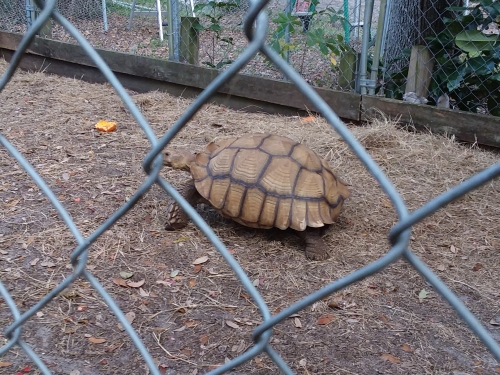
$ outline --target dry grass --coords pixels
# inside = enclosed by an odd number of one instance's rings
[[[180,232],[165,232],[163,226],[167,195],[156,186],[90,248],[88,267],[110,293],[125,313],[135,312],[134,326],[154,357],[169,374],[201,374],[246,350],[251,345],[250,332],[260,320],[260,314],[224,261],[193,223]],[[454,312],[407,263],[400,261],[377,274],[301,311],[297,320],[289,319],[275,327],[271,344],[298,374],[353,374],[382,373],[449,374],[459,372],[489,374],[500,371],[497,363]],[[86,237],[127,200],[145,177],[140,164],[150,145],[110,87],[36,73],[18,72],[0,96],[0,131],[24,154],[57,195]],[[299,117],[284,117],[239,112],[207,104],[172,143],[199,150],[210,140],[251,132],[265,131],[285,135],[305,143],[327,159],[340,176],[350,184],[353,194],[338,222],[327,233],[332,258],[324,262],[307,262],[295,238],[284,232],[250,230],[223,219],[207,207],[200,207],[200,212],[253,280],[259,280],[258,290],[274,313],[325,285],[381,257],[388,249],[387,233],[397,220],[394,210],[370,174],[322,118],[303,123]],[[496,338],[500,341],[500,183],[495,180],[461,198],[413,227],[411,247],[454,291]],[[0,234],[0,278],[23,312],[71,273],[68,258],[76,242],[32,179],[0,148],[1,201]],[[87,374],[146,373],[142,360],[98,294],[81,279],[26,324],[22,335],[56,374],[66,374],[75,369]],[[443,137],[399,130],[393,121],[378,120],[366,127],[349,127],[383,169],[412,210],[498,160],[498,153],[458,144]],[[188,106],[190,101],[155,92],[146,94],[131,93],[157,134],[163,134]],[[237,369],[236,373],[269,374],[277,367],[263,355]],[[14,363],[7,368],[11,374],[29,363],[16,347],[1,359]],[[141,288],[123,288],[114,283],[122,271],[133,272],[133,281],[146,280]],[[100,118],[118,122],[117,132],[99,134],[92,128]],[[183,183],[185,173],[166,169],[162,173],[177,186]],[[12,321],[5,305],[1,303],[0,322],[3,328]],[[192,262],[205,254],[210,258],[200,270],[193,267]],[[319,317],[331,313],[334,319],[329,325],[317,325]],[[89,336],[107,339],[103,344],[90,343]],[[420,303],[418,295],[423,288],[430,294]],[[229,327],[225,321],[234,321],[240,329]],[[0,74],[7,66],[0,60]]]

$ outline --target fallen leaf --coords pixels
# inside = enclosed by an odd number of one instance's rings
[[[145,279],[143,279],[137,282],[129,282],[126,284],[130,287],[134,288],[138,288],[142,286],[145,282]]]
[[[392,363],[398,364],[401,363],[401,360],[394,356],[390,354],[383,354],[382,353],[381,358],[388,361]]]
[[[335,300],[333,300],[328,303],[328,307],[329,307],[333,309],[341,309],[341,306],[339,305],[339,301]]]
[[[388,208],[392,208],[393,207],[392,202],[388,198],[384,196],[384,197],[381,198],[382,203],[384,207]]]
[[[143,289],[144,288],[139,288],[139,294],[143,297],[148,297],[150,294]]]
[[[305,367],[307,362],[306,359],[302,359],[299,361],[299,365],[301,365],[301,366]]]
[[[40,264],[40,265],[44,267],[50,267],[48,268],[55,267],[55,263],[49,261],[45,261]]]
[[[208,256],[203,256],[195,260],[192,264],[195,265],[202,264],[208,261]]]
[[[413,352],[413,350],[409,345],[405,343],[404,345],[403,343],[402,349],[403,351],[408,352]]]
[[[127,287],[128,286],[126,281],[125,280],[116,278],[116,279],[111,280],[115,283],[115,284],[123,287]]]
[[[260,283],[259,279],[255,279],[257,280],[254,280],[252,284],[256,287],[258,287]]]
[[[295,327],[300,328],[302,328],[302,326],[301,322],[299,318],[295,317],[294,319],[294,323]]]
[[[446,270],[445,269],[445,266],[442,264],[441,264],[437,266],[437,270],[442,271]]]
[[[201,345],[205,346],[208,342],[209,338],[209,336],[205,334],[201,336],[200,337],[200,341]]]
[[[327,314],[320,317],[317,322],[318,325],[326,325],[330,323],[330,322],[334,320],[334,315],[332,314]]]
[[[201,271],[202,267],[201,265],[196,265],[195,264],[194,269],[195,274],[199,273]]]
[[[258,358],[255,358],[254,360],[256,364],[260,367],[263,367],[262,360]]]
[[[134,274],[131,272],[126,271],[122,271],[121,270],[120,275],[123,279],[127,279],[131,278]]]
[[[189,287],[194,287],[196,283],[197,282],[193,279],[192,279],[190,280],[189,281]]]
[[[314,117],[310,116],[306,116],[308,117],[305,117],[301,119],[301,123],[309,123],[314,121]]]
[[[455,254],[456,252],[456,247],[453,245],[450,246],[450,251]]]
[[[243,340],[241,340],[239,344],[240,345],[233,345],[231,351],[233,352],[240,353],[244,351],[246,347],[245,341]]]
[[[185,349],[181,349],[180,352],[187,357],[190,357],[191,355],[191,351],[192,353],[191,349],[187,348],[183,348]]]
[[[189,320],[185,322],[185,324],[188,328],[192,328],[197,326],[200,322],[201,321],[195,321],[197,320],[189,321]]]
[[[87,310],[88,308],[88,307],[84,305],[81,305],[77,307],[77,311],[82,312]]]
[[[106,342],[106,339],[102,338],[89,337],[88,340],[93,343],[98,344],[100,344]]]
[[[491,319],[489,323],[492,325],[498,326],[500,325],[499,321],[498,323],[494,318],[492,319]]]
[[[349,323],[357,323],[360,321],[356,319],[347,319],[346,321]]]
[[[135,319],[136,315],[135,312],[131,311],[131,312],[126,313],[125,316],[127,320],[131,325]]]
[[[181,271],[177,270],[173,270],[170,274],[171,279],[172,278],[176,277],[179,273]]]
[[[21,200],[14,200],[9,203],[6,203],[5,206],[9,207],[13,207],[17,205],[20,201]]]
[[[173,330],[175,332],[180,332],[185,330],[186,328],[186,326],[185,325],[181,327]]]
[[[483,268],[483,265],[480,263],[476,263],[473,268],[473,272],[474,270],[475,272]]]
[[[187,241],[188,239],[189,241],[189,237],[181,237],[173,241],[174,245],[175,244]]]
[[[124,345],[122,344],[117,344],[119,343],[112,345],[111,345],[105,348],[105,351],[108,352],[112,352],[121,347],[122,346]]]
[[[424,302],[423,301],[426,297],[427,299],[428,293],[425,289],[422,289],[419,294],[418,297],[420,302]]]
[[[7,367],[12,365],[14,363],[10,362],[0,362],[0,367]]]
[[[30,264],[32,265],[30,266],[34,266],[38,263],[39,259],[40,258],[35,258]]]
[[[242,292],[240,292],[240,297],[245,298],[243,299],[249,300],[251,298],[249,294]]]
[[[230,327],[235,329],[239,329],[241,327],[238,324],[232,321],[228,320],[226,320],[226,324]]]
[[[44,315],[44,313],[40,311],[39,311],[36,313],[37,317],[43,317]]]

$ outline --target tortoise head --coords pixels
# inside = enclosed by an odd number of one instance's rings
[[[190,164],[195,160],[196,154],[189,150],[181,148],[172,149],[164,153],[164,160],[163,164],[172,168],[186,171],[190,171]]]

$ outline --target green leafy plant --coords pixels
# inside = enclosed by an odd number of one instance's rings
[[[216,54],[216,46],[221,46],[219,47],[234,45],[233,37],[222,37],[222,28],[220,24],[221,19],[225,14],[238,7],[238,3],[234,2],[217,2],[212,0],[207,3],[199,3],[194,8],[194,12],[197,14],[201,14],[208,19],[209,23],[207,26],[203,26],[200,22],[194,25],[197,30],[211,33],[212,39],[211,51],[209,53],[209,61],[203,61],[202,63],[212,68],[220,69],[224,66],[230,64],[234,61],[227,59],[222,59],[218,60]]]
[[[304,32],[305,38],[290,38],[290,42],[285,41],[286,28],[291,36],[297,35],[297,28],[303,26],[298,16],[291,15],[281,11],[272,21],[276,26],[275,30],[271,33],[269,43],[272,48],[285,59],[288,51],[296,51],[301,49],[304,55],[306,51],[306,46],[316,48],[326,57],[328,57],[334,67],[337,63],[337,57],[351,48],[345,42],[343,36],[334,32],[325,25],[318,25],[309,28]],[[326,9],[312,12],[311,19],[319,18],[326,19],[326,24],[333,24],[339,22],[344,24],[347,22],[342,15],[341,11],[336,11],[330,7]],[[318,4],[318,0],[313,0],[315,6]]]
[[[500,116],[500,57],[500,39],[498,35],[488,35],[484,32],[491,28],[498,30],[500,26],[500,2],[492,0],[481,0],[473,7],[452,7],[448,10],[459,12],[454,19],[444,19],[445,29],[435,37],[429,39],[429,45],[435,56],[436,61],[431,88],[431,95],[438,96],[445,92],[455,100],[459,109],[468,111],[477,112],[481,108],[486,109],[491,115]],[[469,14],[464,15],[465,10],[469,10]]]

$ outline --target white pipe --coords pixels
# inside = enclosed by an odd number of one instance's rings
[[[161,41],[163,41],[163,31],[162,18],[161,5],[160,0],[156,0],[156,5],[158,17],[159,31],[159,36]]]

